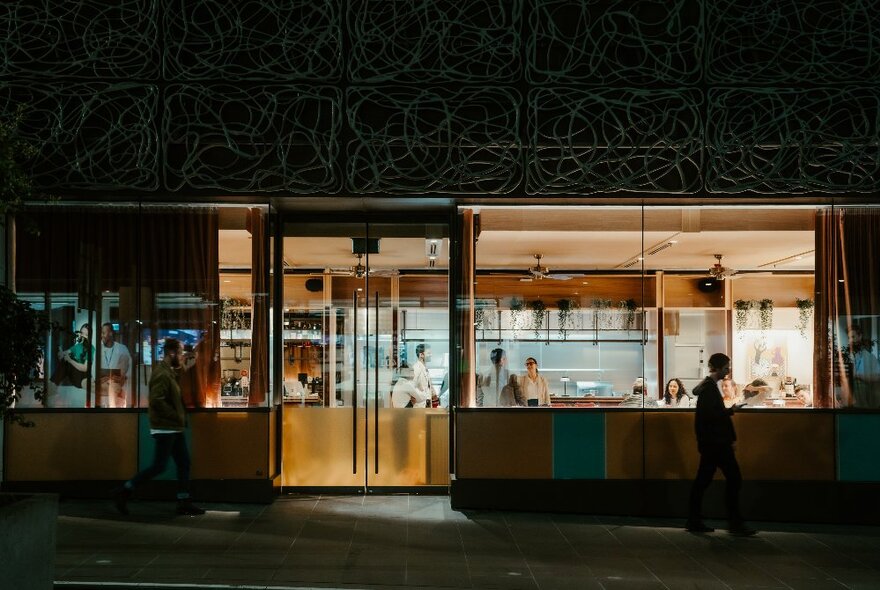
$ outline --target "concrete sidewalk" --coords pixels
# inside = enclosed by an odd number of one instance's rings
[[[208,514],[198,517],[175,516],[173,502],[132,502],[130,517],[117,515],[110,501],[61,501],[56,562],[56,588],[282,588],[435,588],[576,589],[780,588],[799,589],[880,588],[880,528],[754,523],[761,532],[756,538],[734,538],[723,532],[695,536],[682,530],[683,522],[560,514],[452,511],[447,497],[401,496],[284,496],[270,505],[205,504]]]

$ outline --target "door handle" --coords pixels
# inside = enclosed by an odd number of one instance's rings
[[[374,357],[375,373],[374,382],[375,386],[374,393],[374,414],[375,418],[374,437],[374,473],[379,474],[379,407],[378,403],[379,399],[379,306],[379,291],[375,292],[375,312]]]
[[[353,290],[353,295],[353,360],[353,380],[352,403],[352,439],[353,443],[352,454],[352,474],[357,474],[357,396],[358,374],[358,329],[357,312],[358,308],[357,301],[357,290]]]

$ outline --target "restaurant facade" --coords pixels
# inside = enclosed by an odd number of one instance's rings
[[[742,406],[735,415],[746,515],[755,519],[874,523],[863,509],[880,490],[880,359],[880,264],[880,105],[879,17],[845,9],[813,23],[809,9],[748,8],[720,2],[493,2],[396,4],[368,1],[247,5],[217,13],[215,4],[139,0],[111,6],[89,1],[67,11],[19,1],[0,8],[0,110],[37,149],[28,164],[37,187],[53,197],[31,203],[5,226],[5,282],[51,319],[40,376],[47,395],[39,401],[26,389],[18,406],[36,428],[4,427],[2,488],[98,497],[151,461],[152,448],[146,411],[149,378],[168,338],[181,340],[187,361],[179,377],[188,409],[195,497],[204,500],[269,501],[280,492],[450,494],[453,507],[682,516],[698,459],[693,429],[694,388],[706,375],[709,355],[724,351],[733,361],[725,401]],[[170,471],[138,492],[149,498],[171,493]],[[721,489],[711,488],[707,509],[722,515]]]

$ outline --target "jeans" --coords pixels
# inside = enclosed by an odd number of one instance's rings
[[[733,447],[729,445],[711,446],[701,449],[701,457],[697,474],[692,486],[690,496],[688,521],[695,524],[701,522],[701,510],[704,493],[711,483],[716,470],[720,468],[726,480],[725,495],[729,522],[731,528],[741,527],[743,522],[739,507],[739,496],[742,480],[741,473],[735,455]]]
[[[154,460],[150,466],[136,474],[130,481],[131,489],[141,482],[152,479],[164,471],[169,458],[173,458],[176,466],[178,486],[178,498],[184,498],[189,497],[189,473],[191,464],[184,432],[152,434],[155,444]]]

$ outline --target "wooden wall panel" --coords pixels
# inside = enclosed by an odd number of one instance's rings
[[[831,481],[835,479],[835,461],[834,414],[792,410],[768,413],[743,411],[736,414],[734,420],[738,438],[737,454],[744,480],[814,480]]]
[[[578,300],[582,309],[589,309],[593,299],[610,299],[616,305],[618,301],[633,298],[640,307],[656,307],[656,280],[654,276],[644,276],[644,304],[642,304],[643,288],[642,276],[590,276],[565,280],[544,279],[539,281],[521,282],[518,276],[500,276],[478,275],[475,294],[478,299],[502,299],[502,307],[506,307],[511,297],[515,296],[527,300],[542,299],[550,309],[555,306],[555,302],[560,299],[571,299]],[[590,284],[583,285],[584,281]]]
[[[11,425],[6,425],[6,480],[10,482],[21,481],[47,481],[120,480],[127,479],[137,471],[138,413],[90,412],[50,413],[35,413],[27,415],[36,425],[32,428],[23,428]]]
[[[645,479],[691,479],[695,476],[699,462],[699,454],[697,448],[694,429],[694,412],[666,410],[645,413]]]
[[[611,479],[639,479],[643,477],[643,412],[609,411],[606,415],[606,478]]]
[[[456,415],[457,457],[456,477],[460,478],[501,479],[551,479],[553,475],[552,436],[552,413],[548,411],[499,411],[483,410],[472,412],[460,412]]]
[[[263,412],[196,412],[188,415],[192,434],[190,443],[192,456],[192,479],[269,479],[269,426],[270,414]]]
[[[664,275],[664,307],[700,308],[725,308],[724,289],[724,283],[720,284],[718,290],[712,293],[703,293],[697,289],[697,280],[704,278],[699,275]]]
[[[732,297],[734,301],[739,299],[748,300],[759,300],[769,297],[774,301],[774,307],[796,307],[796,298],[807,299],[814,299],[814,275],[789,275],[787,276],[770,276],[750,277],[746,276],[732,281]]]

